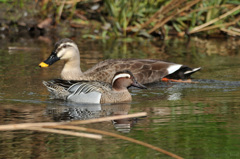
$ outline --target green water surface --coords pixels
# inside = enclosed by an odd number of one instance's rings
[[[134,100],[128,104],[102,105],[82,105],[51,99],[47,90],[42,86],[42,81],[59,77],[63,62],[58,62],[49,68],[41,69],[37,67],[40,62],[48,57],[55,41],[51,40],[47,42],[37,39],[26,38],[13,40],[1,39],[0,60],[0,124],[5,124],[54,121],[82,120],[120,114],[129,114],[143,111],[148,113],[147,117],[83,125],[87,127],[112,132],[133,138],[156,146],[185,158],[204,159],[218,158],[219,159],[240,158],[240,56],[239,40],[233,39],[202,39],[194,38],[188,39],[168,39],[164,41],[139,39],[130,39],[98,41],[75,38],[81,53],[81,67],[84,71],[103,59],[116,58],[138,58],[159,59],[196,67],[202,66],[202,70],[193,75],[195,83],[156,83],[148,85],[148,90],[130,89]],[[50,133],[23,130],[19,131],[0,131],[0,158],[90,158],[105,158],[109,159],[124,158],[142,159],[149,158],[172,158],[166,155],[146,147],[111,137],[103,136],[103,140],[97,140]],[[11,47],[23,47],[20,49],[11,49]]]

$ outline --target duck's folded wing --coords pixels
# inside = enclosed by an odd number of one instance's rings
[[[71,93],[70,94],[67,98],[67,100],[76,102],[81,103],[100,103],[101,98],[102,94],[100,89],[94,85],[87,83],[76,83],[69,87],[67,91]]]
[[[57,79],[53,79],[52,81],[51,79],[51,82],[57,85],[64,87],[66,89],[67,89],[73,85],[77,83],[79,83],[88,82],[86,81],[82,80],[84,81],[70,80]]]

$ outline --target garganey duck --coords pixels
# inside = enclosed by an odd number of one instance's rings
[[[97,81],[69,81],[58,79],[50,81],[43,81],[43,83],[47,88],[49,92],[51,92],[52,96],[56,99],[63,99],[63,100],[75,102],[80,103],[92,103],[96,104],[105,103],[115,103],[130,102],[132,99],[131,95],[128,90],[127,88],[131,86],[133,86],[144,89],[146,88],[145,86],[137,82],[135,78],[131,72],[129,71],[120,71],[122,72],[117,72],[112,79],[111,85],[110,83],[109,83]]]
[[[142,59],[120,59],[114,60],[112,59],[103,61],[97,64],[91,68],[84,72],[81,71],[80,64],[80,55],[78,47],[75,42],[68,38],[64,38],[56,43],[54,48],[51,54],[48,59],[38,65],[41,67],[47,67],[59,60],[64,60],[65,64],[62,70],[61,74],[61,78],[65,80],[90,80],[103,81],[109,83],[111,82],[111,77],[117,72],[123,70],[130,70],[133,74],[139,83],[143,84],[157,82],[162,80],[162,78],[166,79],[189,79],[190,75],[201,69],[200,67],[193,69],[187,66],[180,64],[171,63],[158,60]]]

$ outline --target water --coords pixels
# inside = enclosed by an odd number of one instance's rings
[[[81,66],[84,71],[103,59],[114,58],[141,58],[160,59],[177,63],[182,63],[194,67],[202,66],[203,70],[193,75],[195,83],[156,83],[148,85],[148,90],[130,89],[134,99],[131,104],[98,105],[79,105],[49,98],[49,94],[42,84],[42,80],[46,80],[59,77],[63,62],[58,62],[45,70],[37,67],[40,62],[48,57],[51,51],[53,41],[43,41],[39,39],[21,38],[15,40],[1,39],[0,62],[0,124],[39,122],[82,120],[120,114],[127,114],[144,111],[148,113],[147,117],[114,121],[87,125],[84,126],[120,134],[152,144],[185,158],[240,158],[240,123],[240,70],[239,66],[240,62],[239,40],[227,39],[229,40],[217,39],[206,40],[193,38],[189,41],[182,39],[170,39],[163,42],[159,41],[152,42],[147,40],[122,40],[100,41],[76,39],[81,53]],[[23,130],[19,131],[0,131],[0,158],[144,158],[172,158],[158,152],[126,141],[106,136],[100,141],[77,137],[33,131]],[[28,49],[13,50],[8,47],[26,47]]]

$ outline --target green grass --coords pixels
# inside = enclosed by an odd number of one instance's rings
[[[150,37],[154,34],[160,34],[166,36],[170,34],[181,36],[185,36],[194,34],[208,36],[225,33],[231,35],[239,36],[240,32],[237,28],[240,26],[240,7],[239,9],[240,3],[238,0],[216,0],[212,1],[204,0],[137,0],[139,1],[131,0],[105,0],[99,1],[87,0],[79,2],[77,1],[40,1],[36,4],[39,11],[37,16],[43,19],[50,16],[54,18],[57,24],[69,21],[69,23],[73,22],[80,26],[88,27],[89,29],[98,30],[98,33],[92,33],[92,37],[100,37],[104,38],[111,37],[141,36]],[[6,0],[0,0],[0,3],[4,3],[14,7],[16,7],[16,3]],[[19,6],[17,7],[24,8],[26,4],[30,2],[29,0],[21,0]],[[91,9],[92,5],[100,4],[97,9]],[[95,25],[97,21],[101,25]]]

